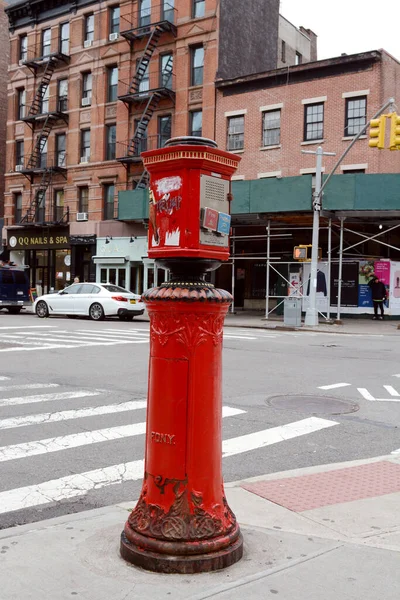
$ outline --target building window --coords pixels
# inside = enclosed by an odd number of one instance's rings
[[[139,17],[139,25],[140,27],[147,26],[151,23],[151,0],[141,0],[140,2]]]
[[[116,156],[116,124],[106,125],[106,160],[114,160]]]
[[[193,1],[192,8],[192,18],[199,18],[204,16],[205,14],[205,0],[191,0]]]
[[[60,25],[60,52],[65,55],[69,55],[69,24],[68,22]]]
[[[321,140],[323,137],[324,103],[319,103],[317,104],[311,104],[305,105],[305,110],[304,141]]]
[[[118,86],[118,69],[115,65],[111,67],[108,67],[107,72],[107,102],[113,102],[117,100]]]
[[[68,79],[61,79],[59,80],[58,81],[58,111],[62,113],[67,111],[68,109]]]
[[[49,27],[48,29],[44,29],[42,32],[42,57],[49,56],[51,52],[51,30]]]
[[[365,127],[367,120],[367,98],[365,97],[349,98],[346,99],[346,106],[345,129],[344,136],[355,136]]]
[[[45,114],[49,112],[49,92],[50,90],[48,85],[47,85],[44,91],[44,92],[41,103],[41,114]]]
[[[108,184],[104,186],[104,220],[110,220],[114,218],[114,204],[115,188],[114,184]]]
[[[90,130],[91,129],[84,129],[82,130],[81,131],[81,152],[80,154],[81,158],[81,162],[88,162],[90,158],[91,135]]]
[[[174,22],[174,0],[163,0],[163,19],[172,23]]]
[[[284,64],[286,61],[286,43],[283,39],[281,42],[281,60]]]
[[[44,169],[42,168],[47,168],[47,138],[43,143],[43,137],[40,135],[37,137],[42,139],[40,145],[41,149],[40,156],[38,162],[38,167]]]
[[[64,190],[55,190],[54,197],[54,220],[56,221],[60,221],[63,219],[64,213]]]
[[[227,145],[227,149],[231,151],[240,150],[244,148],[244,115],[240,116],[232,117],[228,118],[228,126]]]
[[[95,15],[91,14],[85,16],[84,27],[84,41],[87,42],[93,42],[94,38],[94,16]]]
[[[56,167],[66,168],[66,134],[56,134]]]
[[[158,118],[158,131],[159,137],[158,142],[158,147],[164,147],[165,143],[171,138],[172,124],[172,119],[171,115],[166,115]]]
[[[281,110],[273,110],[271,111],[267,111],[263,113],[263,131],[262,146],[266,147],[267,146],[280,145]]]
[[[302,54],[298,52],[296,52],[295,57],[295,65],[299,65],[302,64],[303,60]]]
[[[16,143],[16,158],[15,162],[16,166],[24,167],[24,141],[22,140],[17,140]]]
[[[361,168],[357,168],[353,169],[343,169],[343,174],[365,174],[365,169]]]
[[[196,111],[191,111],[190,114],[190,135],[193,136],[197,136],[201,137],[202,135],[202,112],[203,111],[200,110]]]
[[[163,54],[160,59],[160,86],[168,89],[172,89],[172,80],[173,60],[173,56],[172,52],[167,54]]]
[[[23,88],[17,90],[17,120],[21,120],[25,117],[26,95],[25,89]]]
[[[149,63],[148,63],[145,70],[140,79],[138,87],[138,91],[141,93],[149,91],[150,87],[149,67]],[[136,64],[136,71],[137,71],[140,65],[141,61],[141,59],[137,59]]]
[[[109,17],[110,18],[109,25],[109,34],[114,34],[118,35],[119,34],[120,22],[120,10],[119,6],[115,6],[110,8]]]
[[[81,212],[88,213],[89,201],[89,189],[86,185],[85,187],[80,187],[79,190],[79,201],[78,212]]]
[[[19,61],[23,62],[27,60],[27,54],[28,40],[27,35],[21,35],[19,39]]]
[[[203,85],[204,54],[204,46],[200,46],[196,47],[191,47],[191,85],[194,86]]]
[[[91,104],[92,90],[92,74],[89,72],[87,72],[82,74],[82,106],[86,106]]]
[[[148,149],[148,134],[147,129],[138,131],[138,127],[141,121],[135,118],[134,125],[135,129],[135,133],[138,132],[138,135],[134,137],[134,156],[140,156],[140,154]]]
[[[14,205],[15,223],[20,223],[22,218],[22,193],[15,193],[14,196]]]

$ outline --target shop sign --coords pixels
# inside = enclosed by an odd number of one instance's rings
[[[33,230],[21,230],[17,231],[13,230],[8,231],[8,247],[13,250],[44,249],[49,249],[66,248],[70,245],[68,229],[43,230],[38,228]]]

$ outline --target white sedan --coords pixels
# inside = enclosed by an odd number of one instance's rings
[[[131,320],[136,316],[143,315],[145,307],[140,295],[134,294],[123,288],[112,284],[84,283],[76,283],[56,293],[43,295],[35,299],[34,308],[37,317],[43,318],[53,315],[65,315],[69,317],[82,316],[89,316],[92,320],[101,321],[107,316],[117,316],[122,320]]]

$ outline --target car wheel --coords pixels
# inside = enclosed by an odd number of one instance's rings
[[[103,308],[101,304],[97,303],[93,303],[90,307],[89,311],[89,315],[92,320],[99,321],[104,320],[105,317]]]
[[[19,314],[21,312],[21,308],[19,307],[11,307],[7,309],[10,314]]]
[[[36,306],[36,315],[40,318],[45,318],[49,316],[49,312],[48,307],[45,301],[39,301]]]

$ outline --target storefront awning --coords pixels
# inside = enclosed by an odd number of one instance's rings
[[[116,256],[111,257],[109,256],[94,256],[92,261],[96,264],[114,265],[123,264],[129,259],[129,257],[121,256],[120,257]]]

